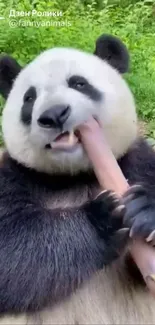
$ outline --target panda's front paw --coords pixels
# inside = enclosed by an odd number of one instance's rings
[[[125,194],[123,198],[123,202],[126,208],[125,210],[124,221],[124,227],[129,227],[130,229],[130,237],[137,237],[142,238],[149,242],[153,245],[155,244],[155,206],[153,206],[148,197],[145,188],[139,185],[137,185],[130,187],[130,188]]]
[[[104,241],[107,248],[107,255],[111,260],[113,255],[114,256],[121,252],[128,240],[129,236],[129,228],[124,227],[123,222],[125,210],[125,206],[122,203],[118,198],[114,192],[107,190],[105,190],[98,195],[91,203],[90,208],[91,213],[90,216],[91,221],[100,236]]]

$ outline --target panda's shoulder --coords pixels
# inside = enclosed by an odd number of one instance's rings
[[[130,159],[136,159],[138,162],[139,158],[141,161],[142,157],[144,162],[146,158],[147,160],[151,158],[154,160],[155,158],[155,151],[153,147],[147,140],[142,137],[137,137],[136,141],[133,143],[126,154]]]
[[[131,183],[143,183],[147,184],[148,189],[152,184],[153,188],[155,185],[155,151],[151,145],[143,138],[138,137],[136,140],[131,146],[123,157],[119,160],[119,164],[125,176],[129,181]]]
[[[26,186],[26,179],[22,177],[22,171],[18,162],[15,162],[4,149],[0,149],[0,192],[3,193],[11,193],[11,188],[14,193],[18,188],[21,188],[24,184],[24,182]]]

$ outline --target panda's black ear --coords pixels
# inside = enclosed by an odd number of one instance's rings
[[[2,95],[4,99],[7,99],[9,93],[12,87],[14,80],[22,68],[14,58],[10,56],[6,55],[0,57],[0,95]]]
[[[116,37],[111,35],[103,34],[97,39],[96,43],[96,47],[94,53],[97,56],[104,60],[105,60],[113,67],[123,74],[129,70],[129,62],[130,60],[128,51],[125,45],[120,39]]]

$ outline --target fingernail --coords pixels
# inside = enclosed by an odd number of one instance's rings
[[[155,274],[152,274],[148,275],[145,279],[146,281],[150,280],[155,282]]]
[[[155,274],[151,274],[145,278],[146,284],[152,295],[155,297]]]

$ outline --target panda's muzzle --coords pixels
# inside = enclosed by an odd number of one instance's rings
[[[38,123],[41,128],[51,129],[54,128],[58,128],[62,129],[64,124],[67,120],[70,115],[71,111],[71,107],[66,105],[55,105],[43,112],[39,118],[38,119]]]
[[[37,122],[40,127],[46,129],[51,129],[55,128],[58,129],[63,130],[64,123],[66,122],[71,112],[71,110],[70,106],[62,105],[56,105],[42,113]],[[56,149],[63,150],[73,148],[78,144],[79,140],[74,131],[72,130],[73,131],[62,132],[50,143],[46,145],[46,149]]]

